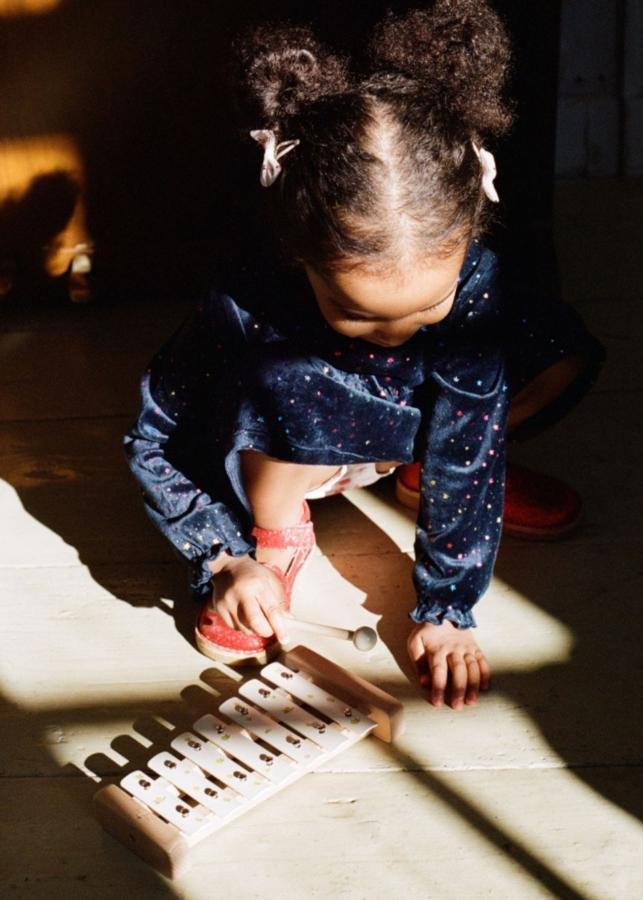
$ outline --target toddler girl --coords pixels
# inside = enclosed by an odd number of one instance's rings
[[[148,514],[193,568],[193,588],[203,600],[196,631],[198,647],[208,656],[228,662],[266,658],[284,638],[293,582],[316,542],[306,499],[374,481],[398,465],[422,461],[414,575],[417,599],[407,648],[432,702],[460,708],[489,685],[489,665],[474,638],[472,608],[489,584],[502,529],[506,432],[528,432],[558,418],[591,382],[600,362],[601,350],[568,307],[521,309],[499,293],[496,258],[479,242],[490,202],[497,202],[494,159],[485,145],[509,127],[511,115],[501,97],[510,51],[502,23],[482,0],[438,0],[431,9],[388,18],[375,30],[364,58],[356,68],[323,48],[306,28],[263,25],[240,47],[242,98],[251,137],[263,152],[258,190],[266,204],[262,246],[248,246],[246,264],[205,296],[192,316],[153,361],[142,382],[142,411],[125,441],[131,468],[142,487]]]

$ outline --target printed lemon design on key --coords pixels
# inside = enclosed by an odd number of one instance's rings
[[[351,724],[355,725],[360,723],[361,719],[359,716],[357,716],[351,708],[347,707],[344,711],[344,716],[351,719]]]

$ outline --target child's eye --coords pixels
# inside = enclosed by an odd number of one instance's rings
[[[332,305],[340,315],[342,319],[359,322],[366,322],[373,320],[369,318],[356,313],[352,313],[331,299],[329,298]]]

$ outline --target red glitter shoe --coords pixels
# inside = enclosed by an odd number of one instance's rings
[[[207,600],[200,611],[195,628],[196,645],[200,652],[212,659],[233,665],[245,662],[266,663],[279,652],[279,643],[274,635],[266,638],[254,633],[246,634],[227,625],[219,614],[215,612]],[[269,530],[255,527],[252,533],[256,540],[258,549],[294,550],[293,555],[284,573],[274,565],[267,566],[278,575],[283,582],[286,596],[285,611],[289,611],[295,580],[312,553],[316,542],[308,504],[304,501],[301,520],[297,525],[282,529]]]
[[[513,537],[536,540],[555,540],[573,531],[580,521],[582,512],[582,500],[575,490],[558,479],[509,463],[506,474],[503,533]],[[418,509],[419,499],[420,463],[401,466],[397,471],[396,494],[401,504],[413,509]]]

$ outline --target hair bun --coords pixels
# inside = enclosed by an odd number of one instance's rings
[[[243,70],[242,77],[249,102],[264,121],[272,125],[298,112],[302,105],[313,101],[325,95],[346,89],[348,85],[348,67],[345,61],[325,49],[315,38],[310,30],[304,27],[277,24],[258,26],[239,43],[239,53]]]
[[[483,0],[437,0],[430,9],[415,9],[400,17],[390,15],[376,27],[369,45],[369,57],[372,68],[379,73],[396,72],[416,82],[434,103],[442,103],[466,123],[472,132],[500,134],[511,124],[511,112],[501,97],[511,57],[509,37],[501,19]]]

